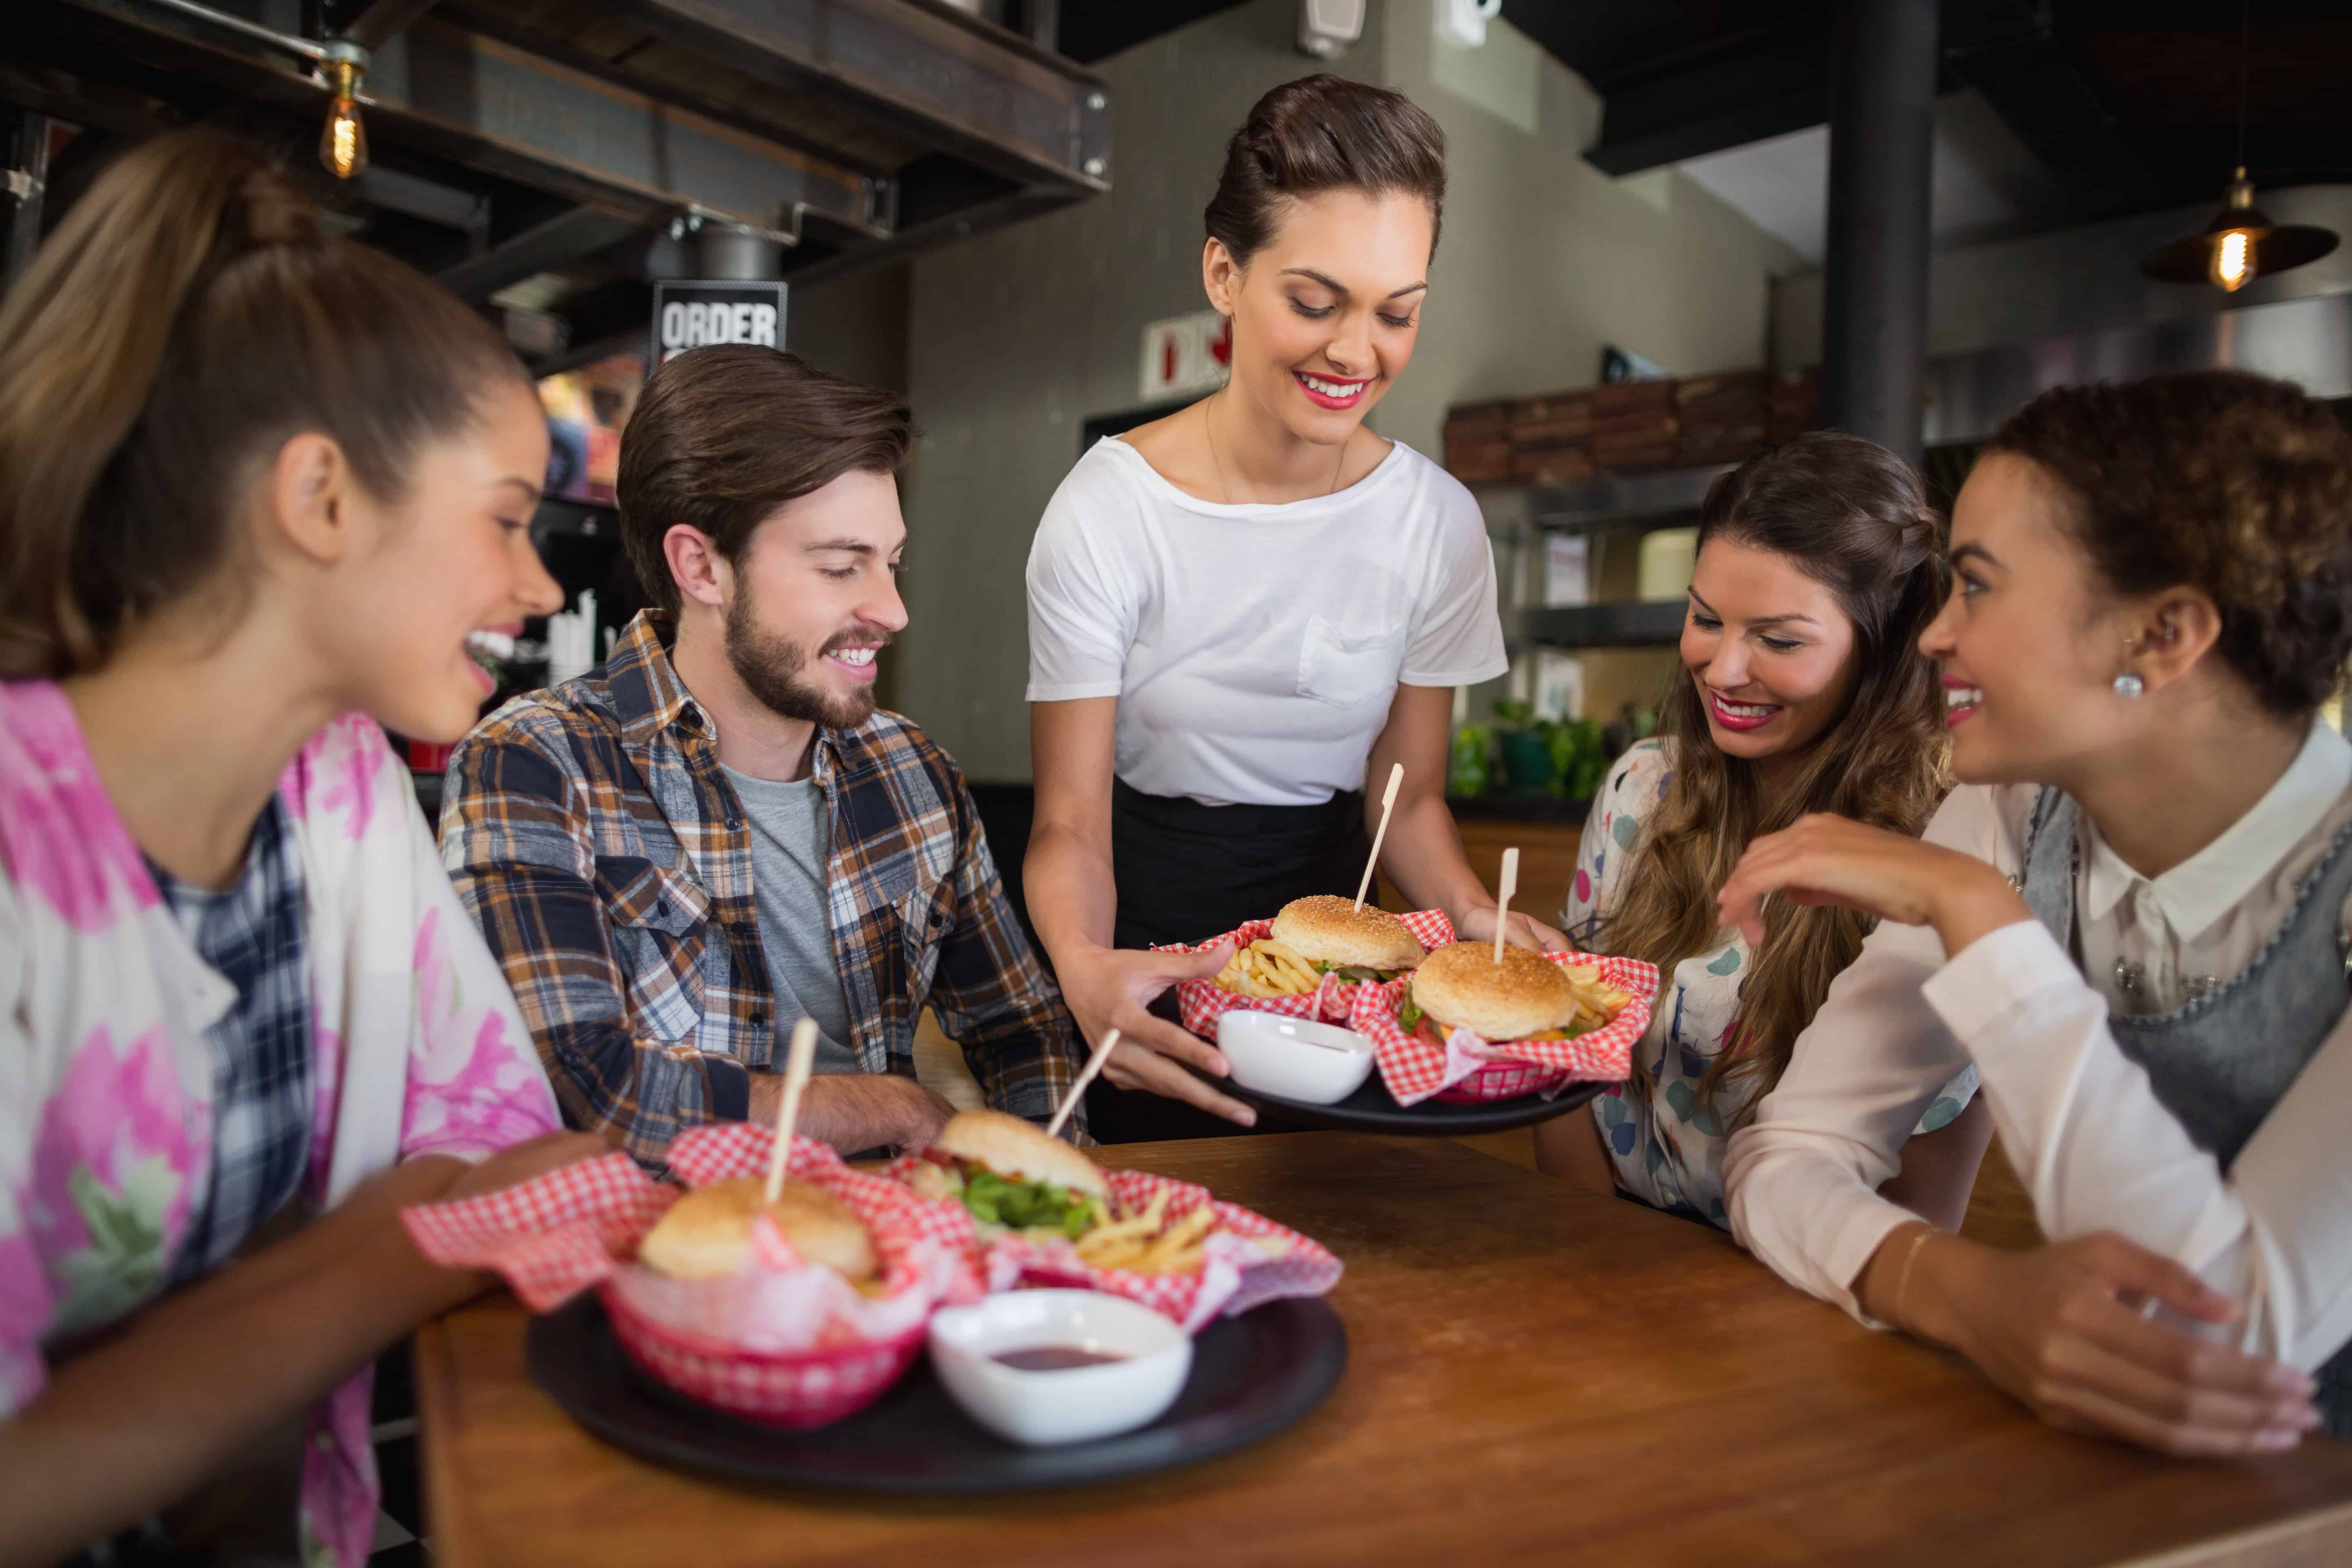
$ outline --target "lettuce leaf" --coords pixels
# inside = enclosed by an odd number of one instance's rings
[[[977,1221],[1020,1230],[1057,1231],[1074,1240],[1084,1235],[1095,1219],[1091,1198],[1046,1182],[1015,1183],[982,1165],[968,1163],[961,1171],[961,1201]]]

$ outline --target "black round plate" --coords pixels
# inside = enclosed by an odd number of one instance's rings
[[[619,1448],[656,1462],[751,1482],[803,1489],[911,1493],[966,1493],[1031,1489],[1107,1480],[1190,1464],[1258,1441],[1293,1425],[1320,1405],[1340,1378],[1347,1358],[1347,1334],[1338,1316],[1319,1299],[1283,1300],[1214,1322],[1195,1337],[1192,1370],[1176,1403],[1154,1423],[1135,1431],[1086,1443],[1033,1449],[999,1438],[967,1418],[935,1376],[926,1356],[881,1400],[843,1421],[802,1432],[761,1426],[696,1404],[665,1388],[632,1363],[613,1335],[601,1304],[591,1294],[530,1323],[526,1343],[532,1378],[588,1430]]]
[[[1305,1127],[1409,1135],[1445,1136],[1501,1131],[1542,1122],[1583,1106],[1609,1086],[1600,1082],[1572,1082],[1549,1100],[1534,1093],[1497,1101],[1461,1105],[1429,1100],[1410,1107],[1399,1106],[1376,1072],[1347,1099],[1327,1105],[1308,1104],[1249,1089],[1229,1079],[1210,1080],[1217,1090],[1255,1107],[1264,1118]]]

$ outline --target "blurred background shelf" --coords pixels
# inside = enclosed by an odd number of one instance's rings
[[[1516,611],[1519,641],[1559,649],[1667,647],[1678,643],[1685,621],[1685,605],[1682,599],[1608,603],[1551,607],[1524,606]]]
[[[1728,464],[1625,475],[1604,474],[1562,484],[1539,486],[1481,486],[1478,490],[1479,500],[1489,520],[1517,519],[1536,529],[1570,529],[1589,531],[1625,529],[1637,531],[1695,521],[1708,488],[1733,466]]]
[[[1590,800],[1568,800],[1544,796],[1518,796],[1490,795],[1466,798],[1449,795],[1446,804],[1458,825],[1471,822],[1578,827],[1585,821],[1591,804]]]

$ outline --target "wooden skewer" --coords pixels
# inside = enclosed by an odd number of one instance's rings
[[[1505,848],[1502,857],[1493,960],[1498,966],[1502,962],[1506,927],[1510,901],[1516,890],[1519,854],[1517,847]]]
[[[1395,763],[1392,766],[1382,797],[1382,812],[1373,841],[1370,855],[1355,900],[1355,912],[1361,912],[1377,868],[1380,851],[1403,773],[1402,763]]]
[[[1106,1033],[1072,1086],[1046,1129],[1047,1136],[1056,1136],[1081,1100],[1086,1089],[1097,1075],[1120,1037],[1119,1029],[1112,1028]]]
[[[778,1198],[784,1184],[791,1141],[795,1126],[801,1100],[812,1070],[818,1027],[814,1019],[803,1016],[795,1025],[790,1040],[785,1079],[765,1184],[765,1201],[772,1205]]]

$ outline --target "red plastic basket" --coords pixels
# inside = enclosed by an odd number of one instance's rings
[[[630,1358],[654,1378],[690,1398],[758,1423],[791,1428],[816,1427],[843,1418],[872,1404],[904,1373],[925,1342],[922,1324],[896,1340],[846,1344],[790,1354],[762,1353],[674,1330],[632,1312],[609,1283],[600,1287],[600,1294],[617,1340]]]

